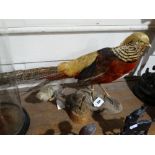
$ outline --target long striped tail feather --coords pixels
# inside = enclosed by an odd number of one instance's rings
[[[10,83],[14,81],[19,81],[17,82],[21,83],[28,80],[37,80],[44,79],[53,80],[57,80],[62,79],[66,77],[64,74],[57,71],[57,67],[41,67],[43,68],[38,68],[23,70],[16,70],[16,71],[0,73],[0,85],[6,84]]]

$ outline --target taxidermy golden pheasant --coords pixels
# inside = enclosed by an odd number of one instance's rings
[[[96,83],[104,83],[111,82],[119,78],[125,74],[128,73],[134,69],[138,61],[144,53],[146,47],[150,46],[149,39],[149,38],[145,33],[139,32],[135,32],[137,33],[134,33],[128,37],[122,42],[120,46],[112,48],[104,48],[86,55],[80,57],[74,60],[67,62],[66,62],[59,64],[57,68],[58,72],[57,72],[56,76],[51,76],[47,77],[48,79],[53,80],[60,78],[74,77],[81,81],[89,82],[93,84]]]
[[[16,71],[15,70],[14,74],[8,73],[1,73],[0,75],[0,79],[1,83],[6,81],[7,77],[15,77],[18,79],[22,79],[26,80],[31,79],[35,79],[35,77],[45,78],[51,80],[56,80],[66,78],[75,78],[79,80],[79,81],[90,82],[91,84],[98,83],[104,83],[111,82],[119,78],[125,74],[128,73],[134,69],[137,63],[141,57],[144,53],[145,49],[150,45],[149,41],[149,37],[144,33],[140,32],[135,32],[125,39],[119,46],[112,48],[104,48],[94,52],[87,54],[76,59],[71,61],[62,63],[55,67],[39,68],[21,71],[22,70]]]

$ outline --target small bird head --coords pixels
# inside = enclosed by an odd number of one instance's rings
[[[136,61],[137,60],[143,55],[144,55],[145,51],[146,48],[151,46],[150,43],[149,37],[145,33],[141,32],[136,32],[132,34],[125,39],[120,45],[120,46],[115,49],[114,52],[119,58],[126,62]]]

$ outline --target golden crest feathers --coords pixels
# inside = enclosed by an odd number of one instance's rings
[[[128,43],[136,41],[134,42],[139,41],[140,41],[146,44],[147,45],[151,44],[150,43],[150,41],[148,35],[142,32],[136,32],[132,34],[125,39],[121,44],[122,45],[128,44]]]

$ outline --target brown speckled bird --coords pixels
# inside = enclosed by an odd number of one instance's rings
[[[87,82],[92,84],[97,83],[104,83],[111,82],[119,78],[125,74],[128,73],[134,69],[136,65],[139,61],[141,57],[144,53],[145,49],[150,45],[149,41],[149,37],[144,33],[140,32],[135,32],[125,39],[119,46],[112,48],[104,48],[94,52],[87,54],[76,59],[71,61],[65,62],[60,64],[56,67],[38,68],[27,70],[22,71],[22,70],[17,71],[8,73],[1,73],[0,76],[0,83],[6,83],[9,77],[10,79],[16,77],[16,79],[21,80],[27,80],[32,79],[45,78],[51,80],[56,80],[66,78],[75,78],[85,83]]]
[[[125,74],[128,73],[134,69],[138,61],[144,53],[146,47],[150,46],[149,39],[149,38],[145,33],[139,32],[137,32],[132,34],[123,41],[120,45],[120,46],[112,48],[104,48],[86,55],[80,57],[74,60],[67,62],[61,63],[58,67],[58,74],[55,76],[50,76],[47,78],[53,80],[57,78],[55,77],[63,78],[68,77],[72,77],[76,78],[81,81],[93,83],[104,83],[111,82],[119,78]]]

